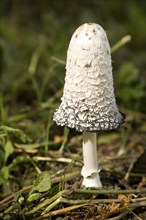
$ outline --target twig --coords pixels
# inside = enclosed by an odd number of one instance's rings
[[[113,190],[115,189],[110,190],[92,189],[94,190],[90,189],[75,189],[74,192],[76,193],[91,194],[142,194],[146,193],[146,189],[140,189],[142,190],[138,189],[134,189],[122,190]]]
[[[132,194],[130,193],[135,194],[139,194],[139,193],[143,194],[146,193],[146,189],[140,189],[142,190],[138,189],[134,189],[122,190],[113,190],[115,189],[110,190],[92,189],[94,190],[90,189],[77,189],[73,191],[77,193],[93,194]]]
[[[116,203],[120,203],[121,201],[121,199],[94,199],[90,200],[82,199],[78,200],[80,199],[77,200],[71,199],[62,198],[62,202],[70,204],[80,204],[84,203],[93,204],[101,204]],[[136,203],[137,201],[137,205],[139,202],[139,204],[143,204],[143,202],[146,202],[146,197],[142,198],[132,199],[129,201],[132,203]]]
[[[57,210],[51,212],[44,215],[40,217],[34,218],[34,220],[38,220],[46,218],[60,214],[61,214],[71,211],[75,209],[77,209],[84,206],[87,206],[89,204],[81,204],[79,205],[75,205],[64,208]]]

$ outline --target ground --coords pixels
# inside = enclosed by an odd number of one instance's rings
[[[9,166],[9,177],[1,189],[6,195],[2,197],[0,209],[2,219],[75,219],[108,219],[112,220],[121,219],[145,219],[146,215],[146,183],[145,174],[146,166],[145,162],[146,152],[144,146],[145,141],[144,122],[145,115],[134,112],[125,111],[127,114],[127,120],[120,130],[107,133],[98,134],[97,142],[97,146],[100,170],[100,175],[103,185],[103,189],[86,189],[82,187],[82,177],[80,173],[82,165],[82,134],[74,132],[68,132],[66,128],[63,136],[56,134],[48,149],[45,149],[45,143],[38,144],[29,142],[27,138],[28,143],[22,144],[22,134],[18,137],[19,130],[17,132],[17,139],[12,133],[17,131],[10,132],[10,128],[3,126],[3,134],[7,129],[7,135],[14,145],[13,153],[8,161]],[[62,128],[58,128],[55,124],[52,129],[62,130]],[[132,114],[136,121],[133,124]],[[136,124],[137,130],[133,129]],[[6,193],[11,190],[10,194]],[[127,131],[129,131],[127,136]]]

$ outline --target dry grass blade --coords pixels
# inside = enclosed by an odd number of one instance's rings
[[[46,218],[53,216],[54,216],[65,213],[69,212],[75,209],[77,209],[81,207],[89,205],[86,203],[85,204],[75,205],[64,208],[54,211],[51,212],[40,217],[34,218],[34,220],[38,220]]]

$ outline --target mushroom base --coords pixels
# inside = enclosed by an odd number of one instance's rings
[[[84,168],[83,166],[82,171],[81,173],[84,178],[82,184],[83,186],[87,187],[91,187],[102,188],[102,184],[100,180],[99,173],[98,172],[96,173],[90,174],[92,175],[87,177],[86,175],[84,176],[85,171],[84,173]]]

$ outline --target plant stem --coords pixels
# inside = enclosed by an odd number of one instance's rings
[[[31,210],[25,213],[27,215],[33,214],[34,213],[38,211],[44,207],[48,205],[53,203],[54,207],[56,203],[55,204],[52,202],[57,201],[57,199],[61,197],[63,194],[64,192],[65,194],[65,190],[63,191],[61,191],[56,194],[50,198],[45,199],[44,201],[40,203],[35,207]],[[50,207],[49,205],[48,211],[49,209],[50,208],[53,206]]]
[[[56,207],[61,201],[61,198],[63,197],[59,197],[58,199],[53,202],[48,206],[47,207],[41,214],[42,215],[47,214],[45,213],[50,212],[50,210]]]
[[[134,189],[120,190],[121,189],[117,190],[113,189],[111,190],[107,189],[109,190],[102,189],[94,190],[96,189],[91,190],[93,189],[75,189],[74,191],[75,193],[84,194],[106,194],[104,195],[109,194],[144,194],[146,193],[146,189]]]
[[[118,41],[111,49],[111,53],[113,53],[119,49],[119,48],[123,46],[128,42],[131,40],[131,36],[129,35],[127,35],[125,36]]]
[[[64,134],[63,138],[64,136],[62,144],[59,150],[59,152],[63,152],[64,148],[68,138],[69,132],[69,127],[68,129],[65,125],[64,130]]]
[[[98,168],[97,157],[96,140],[96,133],[86,132],[84,132],[83,135],[83,156],[84,166],[81,173],[84,178],[83,181],[82,185],[83,185],[86,187],[92,187],[101,188],[102,186],[99,175]]]
[[[121,203],[122,200],[117,198],[116,199],[112,198],[114,199],[92,199],[94,200],[90,199],[82,199],[78,200],[80,199],[74,200],[76,199],[70,199],[62,198],[62,202],[65,203],[77,205],[78,204],[85,204],[83,203],[87,204],[85,203],[92,204],[101,204],[116,203]],[[143,202],[146,202],[146,197],[143,198],[131,199],[129,203],[143,204]]]

